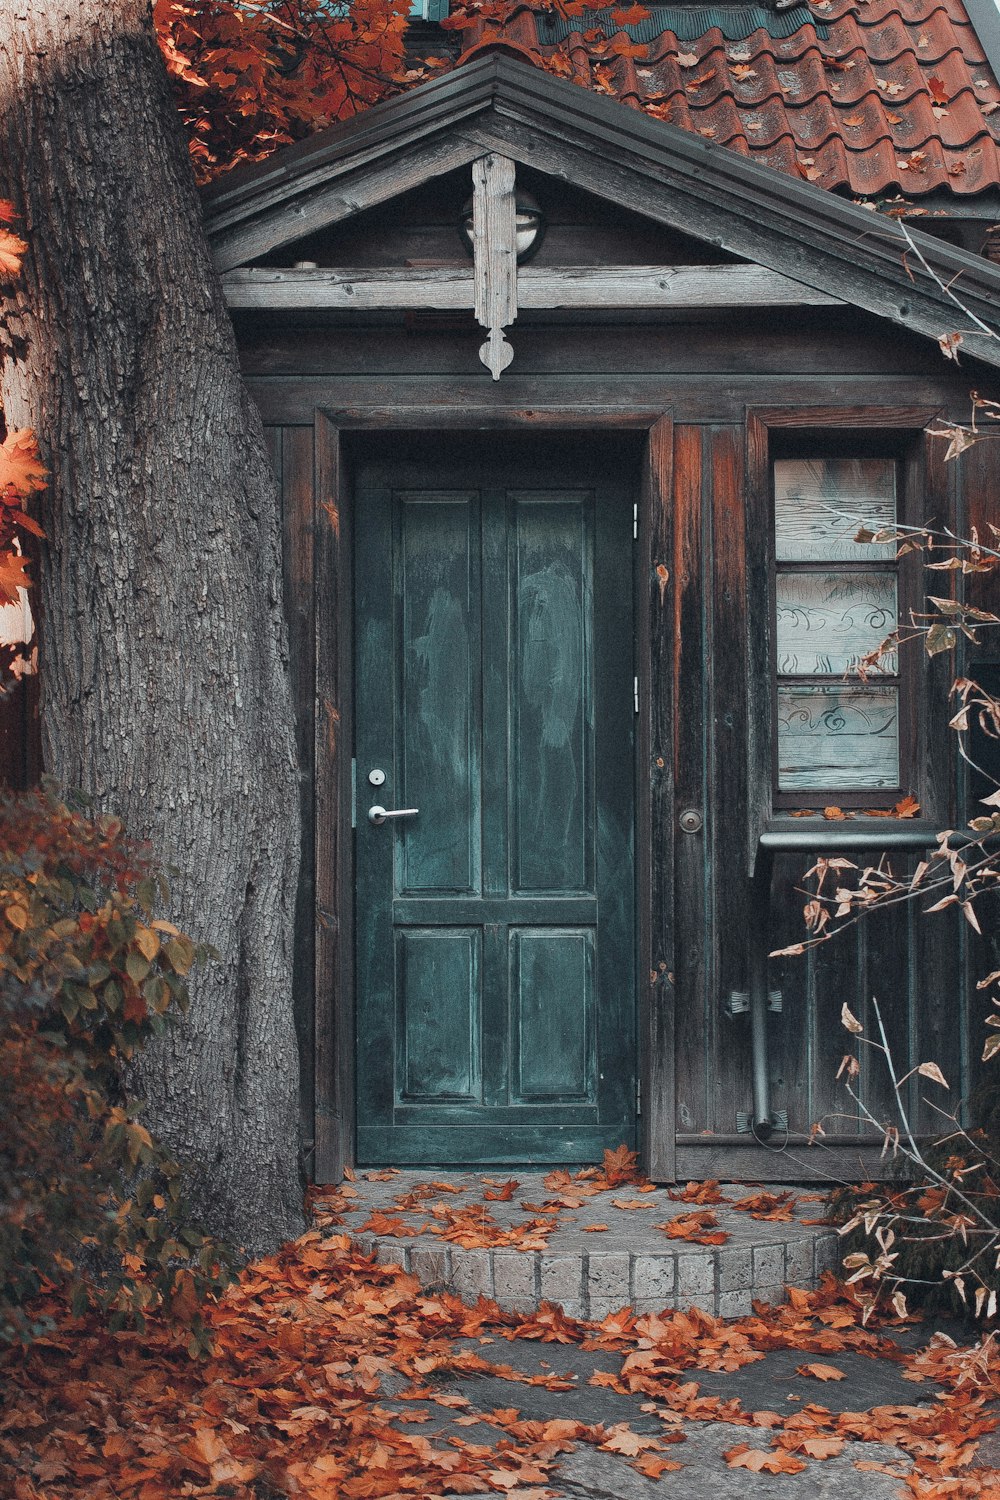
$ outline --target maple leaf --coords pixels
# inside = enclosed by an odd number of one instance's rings
[[[932,75],[928,80],[928,88],[934,104],[940,106],[948,105],[949,99],[949,95],[944,81],[940,78]]]
[[[846,1379],[846,1375],[837,1367],[821,1362],[816,1362],[797,1367],[795,1373],[802,1376],[808,1376],[823,1381],[838,1381]]]
[[[654,1454],[643,1454],[632,1463],[631,1467],[649,1478],[659,1479],[664,1472],[681,1470],[686,1465],[674,1460],[659,1457]]]
[[[775,1193],[763,1192],[733,1201],[733,1209],[749,1213],[753,1219],[780,1222],[791,1222],[796,1199],[790,1191]]]
[[[717,76],[717,69],[711,68],[698,76],[685,86],[687,92],[691,93],[708,83]]]
[[[598,1223],[583,1227],[583,1232],[594,1233],[608,1231],[610,1226],[605,1223]]]
[[[34,433],[28,429],[11,430],[0,446],[0,495],[10,487],[22,498],[45,487],[47,473],[40,461],[37,440]]]
[[[677,57],[678,64],[684,68],[690,68],[698,66],[699,60],[696,54],[678,52]]]
[[[618,1423],[611,1428],[607,1436],[599,1445],[601,1449],[622,1454],[632,1458],[644,1450],[660,1450],[661,1444],[657,1438],[638,1434],[631,1430],[626,1423]]]
[[[520,1184],[515,1179],[511,1179],[502,1185],[488,1188],[483,1192],[483,1198],[488,1201],[510,1201]]]
[[[403,1238],[415,1236],[423,1232],[424,1226],[416,1228],[411,1227],[397,1216],[374,1210],[365,1223],[360,1226],[357,1232],[362,1233],[371,1233],[381,1236]]]
[[[26,560],[17,553],[0,551],[0,604],[17,604],[19,600],[19,590],[29,588],[31,583]]]
[[[625,27],[634,26],[650,18],[651,12],[639,3],[633,3],[627,6],[620,6],[612,10],[611,19],[615,25]]]
[[[28,248],[27,243],[15,234],[0,227],[0,280],[12,279],[20,273],[22,259]]]
[[[672,1200],[702,1204],[717,1204],[728,1201],[720,1190],[719,1181],[715,1179],[706,1179],[702,1181],[689,1181],[683,1190],[668,1190],[668,1195]]]
[[[794,1474],[803,1471],[808,1466],[788,1452],[769,1452],[753,1449],[745,1444],[739,1444],[724,1453],[723,1457],[730,1467],[743,1467],[753,1472],[784,1473]]]
[[[837,1456],[844,1449],[844,1437],[819,1435],[811,1436],[801,1436],[791,1434],[778,1435],[776,1442],[787,1451],[802,1452],[808,1457],[816,1459],[826,1459]]]
[[[731,1236],[725,1231],[717,1228],[718,1221],[714,1213],[709,1210],[702,1210],[686,1214],[679,1215],[675,1218],[654,1226],[665,1231],[668,1237],[685,1240],[704,1245],[725,1244]]]
[[[623,1144],[613,1150],[605,1149],[603,1156],[601,1172],[607,1186],[615,1187],[630,1183],[636,1183],[644,1180],[638,1169],[638,1153]]]

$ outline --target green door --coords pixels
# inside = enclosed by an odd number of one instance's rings
[[[356,804],[358,1059],[358,1160],[364,1164],[586,1162],[635,1135],[635,968],[633,826],[632,488],[582,439],[555,451],[524,447],[502,437],[423,444],[396,462],[362,465],[356,494]],[[373,823],[371,807],[417,812]]]

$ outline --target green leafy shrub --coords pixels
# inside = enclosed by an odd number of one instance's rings
[[[143,1324],[147,1315],[162,1312],[184,1329],[192,1355],[207,1346],[200,1307],[227,1284],[232,1272],[226,1249],[188,1222],[180,1168],[148,1133],[125,1084],[127,1060],[188,1007],[187,975],[211,954],[152,912],[169,894],[147,851],[129,839],[118,821],[68,807],[49,787],[0,800],[0,1340],[26,1340],[45,1326],[45,1292],[65,1292],[75,1313],[95,1306],[106,1310],[113,1327]]]

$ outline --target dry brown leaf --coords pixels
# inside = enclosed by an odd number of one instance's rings
[[[769,1452],[753,1449],[745,1444],[740,1444],[722,1454],[726,1462],[731,1468],[742,1467],[754,1472],[783,1473],[793,1474],[803,1471],[808,1465],[786,1452]]]
[[[797,1367],[795,1373],[799,1375],[811,1377],[824,1382],[831,1381],[838,1381],[846,1379],[845,1373],[837,1367],[821,1362],[816,1362]]]

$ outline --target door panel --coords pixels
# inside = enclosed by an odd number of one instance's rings
[[[363,1162],[583,1162],[634,1136],[635,1064],[631,493],[621,481],[566,452],[505,457],[472,448],[452,458],[362,467],[356,509],[356,652],[358,1084],[358,1159]],[[372,826],[368,808],[419,808],[417,815]]]

